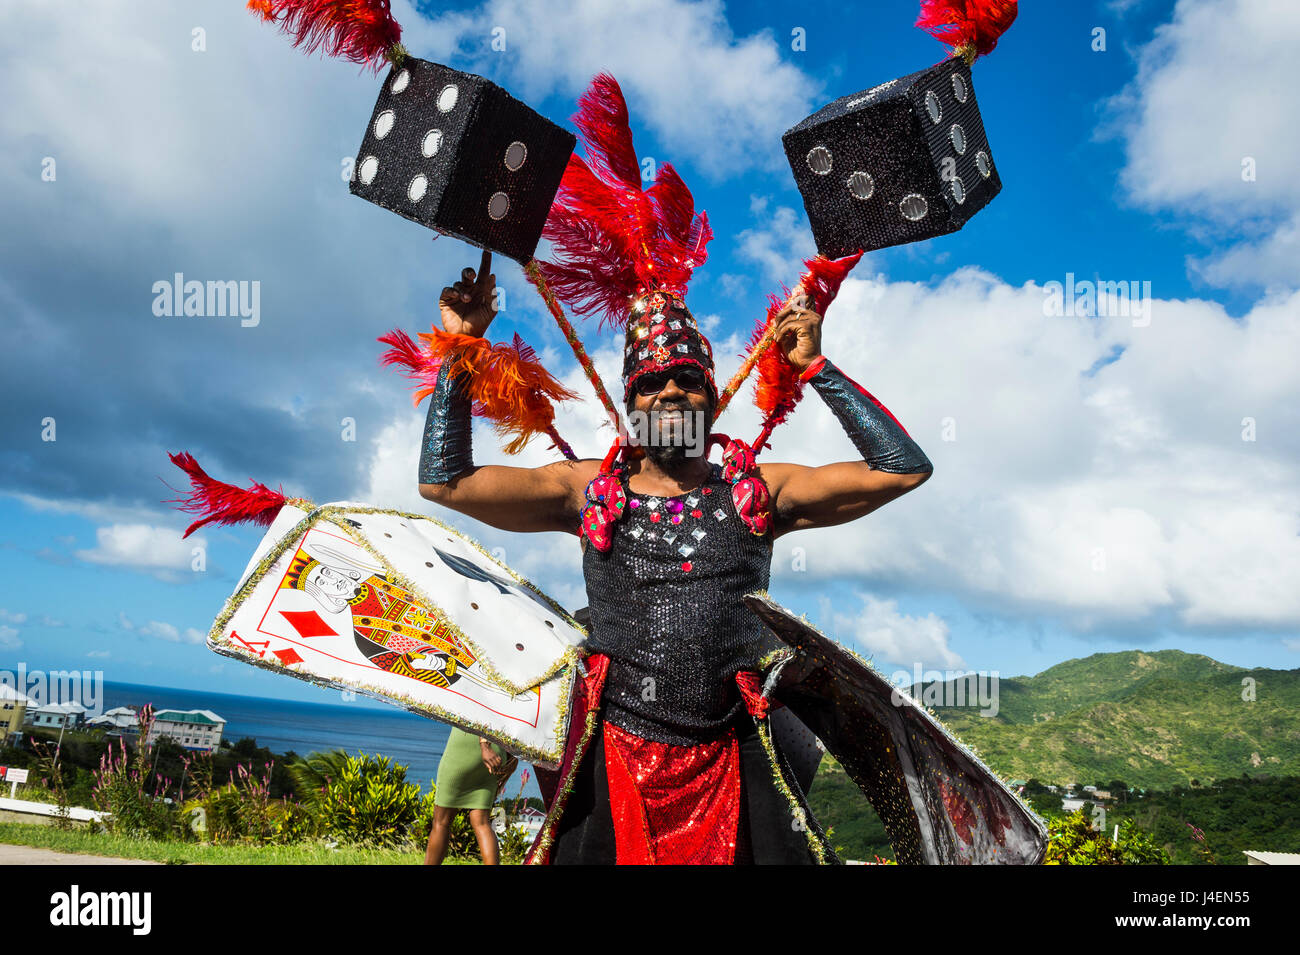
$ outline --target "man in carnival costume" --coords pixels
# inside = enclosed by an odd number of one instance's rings
[[[758,739],[754,725],[767,706],[756,675],[765,628],[741,598],[767,587],[774,539],[788,532],[854,521],[919,486],[933,473],[930,461],[890,412],[821,353],[821,318],[802,288],[769,321],[775,359],[785,362],[795,390],[810,383],[842,424],[862,460],[813,466],[754,461],[770,429],[752,446],[708,432],[719,400],[711,348],[684,302],[685,287],[712,233],[671,166],[643,191],[621,92],[612,78],[601,76],[584,96],[575,119],[587,147],[587,160],[573,157],[546,230],[561,258],[541,269],[557,295],[574,306],[598,311],[624,328],[624,400],[632,418],[649,422],[638,450],[618,441],[605,460],[564,461],[534,469],[473,465],[471,453],[471,404],[464,376],[445,361],[432,394],[418,474],[423,497],[505,530],[580,532],[590,615],[585,672],[578,684],[568,746],[550,812],[529,859],[536,863],[785,863],[835,860],[796,786]],[[440,300],[443,329],[451,335],[482,336],[491,322],[494,279],[486,253],[478,271],[466,269]],[[689,417],[703,423],[703,453],[686,445]],[[709,463],[707,447],[724,446],[723,465]]]

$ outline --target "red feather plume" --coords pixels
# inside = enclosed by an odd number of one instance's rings
[[[695,268],[707,259],[706,244],[713,238],[705,213],[695,211],[692,194],[671,165],[662,164],[650,189],[642,188],[641,171],[634,148],[625,99],[615,78],[603,73],[596,76],[579,101],[579,111],[574,117],[587,157],[571,156],[543,233],[556,250],[556,261],[537,263],[556,296],[578,312],[598,313],[602,327],[607,323],[622,327],[631,298],[654,287],[683,295]]]
[[[177,504],[179,510],[192,514],[200,515],[200,519],[189,526],[182,537],[187,537],[197,529],[209,523],[232,525],[247,522],[269,527],[276,515],[288,500],[282,491],[273,491],[259,482],[252,482],[247,490],[212,479],[201,467],[191,454],[183,452],[178,454],[168,454],[172,463],[184,470],[191,480],[192,490],[187,497],[166,502]]]
[[[757,361],[755,404],[764,416],[763,432],[753,445],[756,451],[764,445],[772,430],[787,418],[802,397],[804,385],[799,379],[799,373],[774,342],[762,352]],[[833,261],[820,256],[805,261],[806,270],[797,285],[810,298],[812,310],[823,316],[836,297],[844,280],[864,254],[859,252]],[[764,336],[773,319],[784,307],[792,292],[786,288],[784,297],[771,296],[768,310],[752,332],[748,352],[752,353]]]
[[[370,67],[377,72],[391,49],[400,42],[401,28],[391,16],[390,0],[248,0],[247,7],[264,20],[278,23],[281,31],[293,38],[294,45],[309,53],[319,51]]]
[[[953,49],[954,55],[963,55],[970,64],[977,56],[989,54],[996,47],[999,37],[1013,24],[1018,12],[1017,0],[921,0],[921,9],[916,25]]]

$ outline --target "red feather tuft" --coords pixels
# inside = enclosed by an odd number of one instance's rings
[[[248,0],[248,9],[260,15],[264,20],[278,22],[282,32],[292,37],[294,45],[309,53],[319,51],[379,70],[386,55],[400,41],[401,29],[391,15],[390,0]]]
[[[990,53],[996,46],[999,38],[1012,24],[1017,16],[1018,6],[1016,0],[921,0],[921,9],[916,25],[951,47],[955,55],[963,55],[969,64],[978,56]]]
[[[802,397],[804,385],[799,379],[799,373],[776,344],[772,343],[760,354],[756,365],[758,373],[755,392],[755,404],[764,416],[763,432],[753,445],[756,452],[763,446],[772,429],[784,422]],[[797,285],[811,300],[812,310],[823,316],[836,297],[844,280],[864,254],[860,252],[835,260],[818,257],[805,261],[806,270]],[[773,319],[784,307],[792,293],[787,288],[785,298],[771,297],[766,315],[757,323],[751,335],[748,353],[758,346]]]
[[[575,121],[585,147],[586,159],[575,154],[570,159],[543,233],[555,249],[556,261],[537,264],[556,297],[580,313],[598,313],[601,324],[623,325],[631,298],[654,287],[683,295],[695,268],[703,264],[712,235],[705,214],[695,212],[692,194],[670,164],[661,166],[650,189],[644,189],[630,129],[626,102],[615,79],[600,73],[580,99]]]
[[[512,343],[493,344],[480,337],[448,333],[436,328],[420,336],[428,345],[423,350],[404,332],[396,330],[378,340],[392,347],[381,357],[382,364],[405,366],[408,376],[421,383],[414,395],[417,404],[434,391],[442,362],[452,361],[452,373],[469,375],[469,395],[474,403],[473,414],[490,419],[500,436],[515,435],[505,447],[508,454],[517,454],[534,435],[548,432],[554,421],[553,401],[573,400],[577,395],[559,383],[538,361],[535,351],[516,334]]]
[[[189,526],[182,537],[187,537],[197,529],[209,523],[230,525],[248,522],[268,527],[287,500],[282,491],[273,491],[261,483],[253,482],[247,490],[215,480],[206,474],[193,456],[185,452],[168,455],[171,461],[187,473],[191,481],[192,491],[187,497],[167,502],[177,504],[179,510],[201,517]]]

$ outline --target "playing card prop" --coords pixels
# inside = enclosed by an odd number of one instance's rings
[[[248,0],[248,8],[277,27],[308,53],[320,51],[379,71],[386,62],[390,67],[362,143],[350,187],[354,194],[435,230],[526,263],[531,259],[576,138],[485,79],[412,57],[400,43],[401,29],[391,15],[389,0]]]
[[[208,636],[208,646],[215,652],[312,682],[364,694],[492,738],[511,751],[544,765],[558,764],[566,732],[577,647],[586,635],[562,608],[467,537],[431,518],[344,502],[307,510],[288,504],[282,507]]]
[[[821,255],[830,259],[956,232],[1002,188],[977,103],[969,65],[977,55],[989,52],[1015,17],[1016,4],[1007,0],[924,0],[919,25],[955,48],[952,56],[937,65],[836,100],[785,132],[783,143]]]
[[[320,685],[359,692],[494,739],[511,751],[542,765],[558,765],[567,731],[570,695],[584,631],[561,607],[466,536],[432,518],[350,503],[319,506],[255,482],[245,489],[211,478],[190,454],[169,456],[189,477],[192,491],[171,503],[198,517],[184,536],[206,525],[258,524],[269,528],[210,631],[207,646],[216,652]]]
[[[1039,864],[1045,853],[1048,836],[1044,822],[1014,795],[994,773],[909,696],[900,692],[865,662],[765,596],[753,593],[744,600],[779,640],[793,650],[788,660],[775,666],[772,697],[785,705],[817,736],[864,793],[883,822],[900,864]]]
[[[576,139],[574,135],[552,123],[487,79],[409,56],[391,68],[382,88],[357,156],[351,192],[425,226],[526,263],[532,257]]]

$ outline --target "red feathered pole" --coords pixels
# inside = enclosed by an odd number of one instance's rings
[[[177,504],[180,511],[200,515],[200,519],[189,526],[182,537],[187,537],[197,529],[209,523],[230,525],[248,522],[268,527],[274,520],[276,515],[288,500],[282,491],[273,491],[261,483],[253,482],[247,490],[212,479],[190,453],[169,454],[170,461],[187,473],[191,481],[193,491],[186,497],[165,502]]]
[[[752,446],[756,454],[764,447],[773,429],[787,418],[802,397],[804,386],[797,371],[778,347],[764,346],[764,340],[768,339],[773,319],[783,308],[791,293],[787,290],[786,298],[771,297],[768,312],[757,324],[751,337],[750,355],[756,347],[762,349],[757,355],[758,378],[756,382],[755,403],[764,416],[763,430]],[[836,297],[844,280],[864,255],[860,252],[835,260],[819,257],[805,261],[806,271],[798,283],[798,289],[809,298],[812,310],[823,316]]]
[[[1014,23],[1018,10],[1017,0],[921,0],[921,9],[916,25],[951,47],[954,55],[961,55],[969,65],[979,56],[988,54],[996,47],[999,37]]]
[[[248,0],[247,7],[264,20],[278,23],[281,31],[293,38],[293,44],[308,53],[319,51],[379,70],[385,59],[395,60],[400,54],[401,28],[391,16],[389,0]]]

